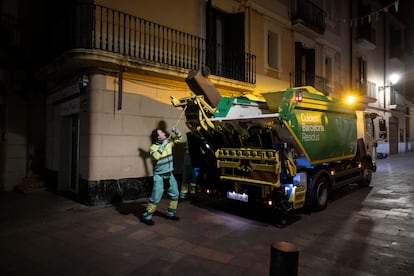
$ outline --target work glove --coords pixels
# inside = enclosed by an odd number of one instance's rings
[[[178,133],[177,127],[175,126],[172,127],[172,132],[176,134]]]
[[[160,146],[159,147],[158,152],[161,153],[162,153],[162,152],[167,144],[168,144],[168,139],[163,140],[160,142],[162,142]]]

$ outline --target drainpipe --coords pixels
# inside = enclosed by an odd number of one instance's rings
[[[124,72],[128,69],[122,67],[118,73],[118,103],[117,110],[121,110],[122,109],[123,97],[123,77]]]
[[[33,149],[31,129],[32,101],[31,89],[30,91],[29,89],[29,96],[26,96],[26,101],[27,109],[26,107],[27,112],[26,117],[26,172],[25,177],[26,177],[30,176],[32,167],[33,157],[34,154]]]
[[[383,79],[384,95],[383,99],[384,103],[383,104],[384,110],[384,114],[385,116],[386,108],[386,72],[387,68],[386,63],[386,14],[384,11],[383,16],[383,69]]]
[[[248,30],[249,34],[248,43],[248,51],[250,54],[251,50],[251,3],[252,2],[248,1]]]
[[[350,55],[349,59],[350,69],[349,84],[351,91],[353,87],[353,48],[353,27],[354,26],[350,25],[350,31],[349,48],[350,50],[349,55]],[[352,18],[353,5],[352,4],[353,1],[352,0],[348,3],[350,3],[349,8],[349,14],[350,14],[349,18]]]

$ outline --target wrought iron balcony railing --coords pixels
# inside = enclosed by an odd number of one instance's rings
[[[313,87],[326,95],[329,95],[331,91],[330,92],[330,88],[328,85],[329,83],[327,79],[323,77],[315,75],[315,74],[303,71],[298,71],[294,72],[290,72],[290,86],[292,87],[309,86],[313,86]]]
[[[292,0],[292,12],[291,17],[292,23],[297,23],[302,24],[322,35],[325,31],[325,24],[326,12],[315,4],[308,0]]]
[[[369,81],[367,81],[363,83],[359,83],[359,88],[360,94],[361,96],[365,96],[376,99],[378,95],[377,94],[377,87],[376,83]]]
[[[204,66],[211,68],[212,74],[249,83],[255,83],[255,56],[249,53],[236,53],[227,48],[223,53],[222,57],[214,62],[206,59],[208,52],[213,50],[206,47],[206,40],[202,38],[112,9],[103,6],[90,4],[79,4],[73,18],[64,29],[71,33],[69,44],[53,47],[60,50],[60,52],[75,48],[95,49],[123,55],[128,58],[135,59],[140,62],[152,63],[164,66],[194,70]],[[219,46],[217,45],[215,51]]]

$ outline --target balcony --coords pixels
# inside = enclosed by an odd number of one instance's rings
[[[310,1],[308,0],[292,0],[292,11],[291,18],[292,24],[295,30],[299,31],[303,31],[307,32],[306,28],[310,30],[311,31],[316,33],[314,38],[325,33],[325,23],[326,15],[325,11]],[[313,34],[308,32],[308,36]],[[306,27],[304,30],[303,27]]]
[[[377,99],[377,86],[375,82],[367,81],[365,85],[366,89],[364,91],[360,91],[365,93],[362,95],[364,95],[371,98],[375,100]]]
[[[327,79],[320,76],[315,75],[315,74],[303,71],[298,71],[294,72],[290,72],[290,87],[311,86],[318,90],[324,94],[329,95],[331,91],[330,90],[329,83]]]
[[[377,87],[376,83],[370,81],[366,81],[364,82],[360,82],[358,83],[359,97],[359,101],[363,109],[367,108],[369,104],[371,104],[377,102]]]
[[[357,36],[356,41],[358,45],[359,46],[364,49],[371,50],[375,49],[376,47],[376,34],[375,30],[371,25],[370,23],[366,22],[367,23],[362,23],[358,28]]]
[[[138,66],[142,65],[157,66],[168,70],[175,69],[195,70],[203,66],[209,67],[214,75],[253,84],[256,82],[255,61],[256,57],[249,53],[233,53],[230,49],[226,49],[225,55],[218,63],[207,60],[208,52],[214,50],[206,47],[206,42],[203,38],[174,29],[106,7],[92,4],[79,4],[68,20],[62,20],[62,28],[56,28],[57,36],[62,39],[54,39],[56,52],[52,53],[51,59],[67,51],[75,49],[91,49],[123,56],[126,59],[131,60]]]

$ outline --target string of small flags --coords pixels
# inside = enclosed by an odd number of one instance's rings
[[[386,13],[390,12],[390,8],[394,7],[396,13],[397,12],[398,13],[399,4],[399,0],[396,1],[388,5],[369,14],[361,17],[352,18],[348,19],[342,19],[342,23],[349,24],[350,27],[357,27],[359,23],[360,24],[364,24],[364,22],[368,22],[370,25],[373,20],[378,21],[380,13]]]

